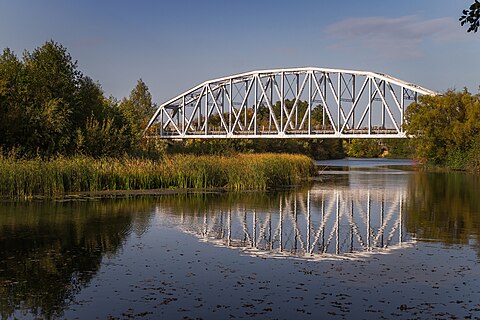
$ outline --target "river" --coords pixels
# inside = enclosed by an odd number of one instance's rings
[[[130,319],[226,319],[231,318],[290,319],[294,318],[339,319],[423,319],[480,318],[480,177],[463,173],[427,173],[416,170],[414,162],[406,160],[349,159],[317,162],[321,175],[307,185],[278,191],[229,193],[206,192],[126,198],[99,198],[56,201],[0,202],[0,314],[2,318]]]

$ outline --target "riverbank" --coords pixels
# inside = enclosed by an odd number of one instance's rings
[[[262,190],[295,184],[313,175],[315,171],[313,161],[309,157],[301,155],[265,153],[267,154],[240,154],[228,157],[216,156],[173,155],[160,160],[155,160],[128,158],[121,159],[113,158],[96,159],[88,157],[59,158],[47,161],[39,160],[21,160],[4,157],[0,158],[0,196],[6,198],[29,199],[37,195],[49,198],[59,197],[67,193],[127,190],[137,190],[191,188],[223,188],[229,190],[246,190],[253,189]]]

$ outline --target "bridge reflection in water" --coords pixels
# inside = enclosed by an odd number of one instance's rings
[[[404,230],[402,224],[403,210],[406,192],[402,189],[379,188],[371,190],[351,187],[347,188],[325,188],[280,195],[277,199],[278,204],[271,209],[249,209],[242,205],[213,210],[205,209],[191,213],[179,212],[178,221],[179,228],[185,232],[193,234],[203,240],[216,245],[238,248],[249,254],[268,257],[297,257],[305,259],[314,259],[357,258],[374,253],[386,252],[412,242]]]

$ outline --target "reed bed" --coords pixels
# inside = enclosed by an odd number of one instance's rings
[[[48,161],[36,160],[21,160],[0,156],[0,196],[19,199],[27,199],[37,195],[48,197],[59,197],[66,193],[103,191],[155,189],[168,188],[208,188],[217,187],[231,190],[266,189],[295,184],[301,180],[310,177],[314,172],[314,166],[312,161],[308,156],[285,154],[240,154],[230,157],[216,156],[173,155],[157,161],[153,160],[127,158],[119,159],[107,158],[97,159],[86,157],[59,158]]]

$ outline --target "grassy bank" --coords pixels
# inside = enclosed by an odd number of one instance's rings
[[[19,160],[6,157],[0,157],[0,196],[14,198],[29,198],[35,195],[50,197],[60,196],[65,193],[110,190],[133,190],[167,188],[202,188],[219,187],[232,190],[265,189],[298,183],[302,179],[307,178],[314,172],[313,161],[306,156],[286,154],[241,154],[229,157],[213,156],[174,155],[158,161],[132,158],[120,159],[107,158],[97,159],[86,157],[60,158],[48,161],[36,160]]]

